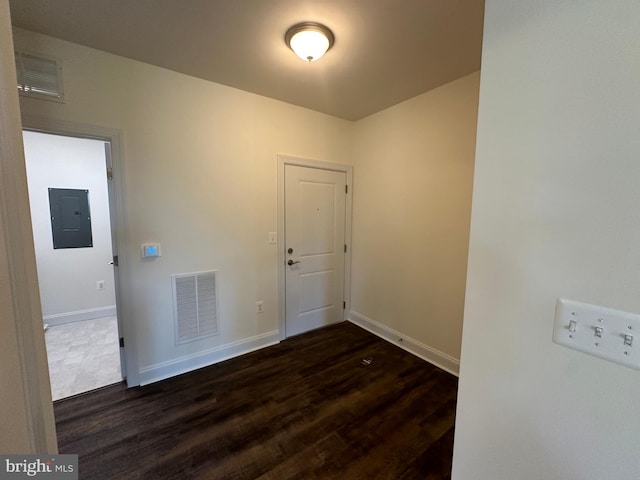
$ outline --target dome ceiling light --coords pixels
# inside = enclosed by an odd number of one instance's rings
[[[313,22],[303,22],[293,26],[285,33],[285,42],[294,52],[302,60],[310,62],[315,61],[322,57],[332,46],[334,42],[334,36],[330,29],[321,24]]]

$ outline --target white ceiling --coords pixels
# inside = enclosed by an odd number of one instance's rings
[[[10,0],[13,24],[20,27],[294,104],[350,120],[356,120],[478,70],[480,62],[484,0]],[[315,21],[327,25],[335,34],[335,45],[325,56],[316,62],[304,63],[284,44],[284,34],[291,25],[303,21]]]

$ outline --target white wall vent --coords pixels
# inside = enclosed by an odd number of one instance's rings
[[[15,52],[15,58],[17,77],[17,85],[20,95],[56,101],[60,102],[64,102],[64,95],[62,81],[62,71],[61,62],[57,60],[49,58],[45,58],[21,52]]]
[[[172,275],[175,329],[175,341],[177,345],[219,333],[218,314],[217,271],[177,275]]]

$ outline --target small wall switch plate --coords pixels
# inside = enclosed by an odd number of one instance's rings
[[[640,370],[640,315],[564,299],[557,299],[556,306],[553,339],[554,343]]]
[[[276,244],[277,242],[277,233],[275,232],[268,232],[268,243],[271,244]]]

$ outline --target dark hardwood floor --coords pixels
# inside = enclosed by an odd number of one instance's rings
[[[120,384],[54,403],[60,453],[79,453],[80,478],[89,480],[110,479],[259,479],[450,479],[457,378],[349,323],[345,322],[288,339],[277,345],[193,372],[144,387],[129,389]]]

